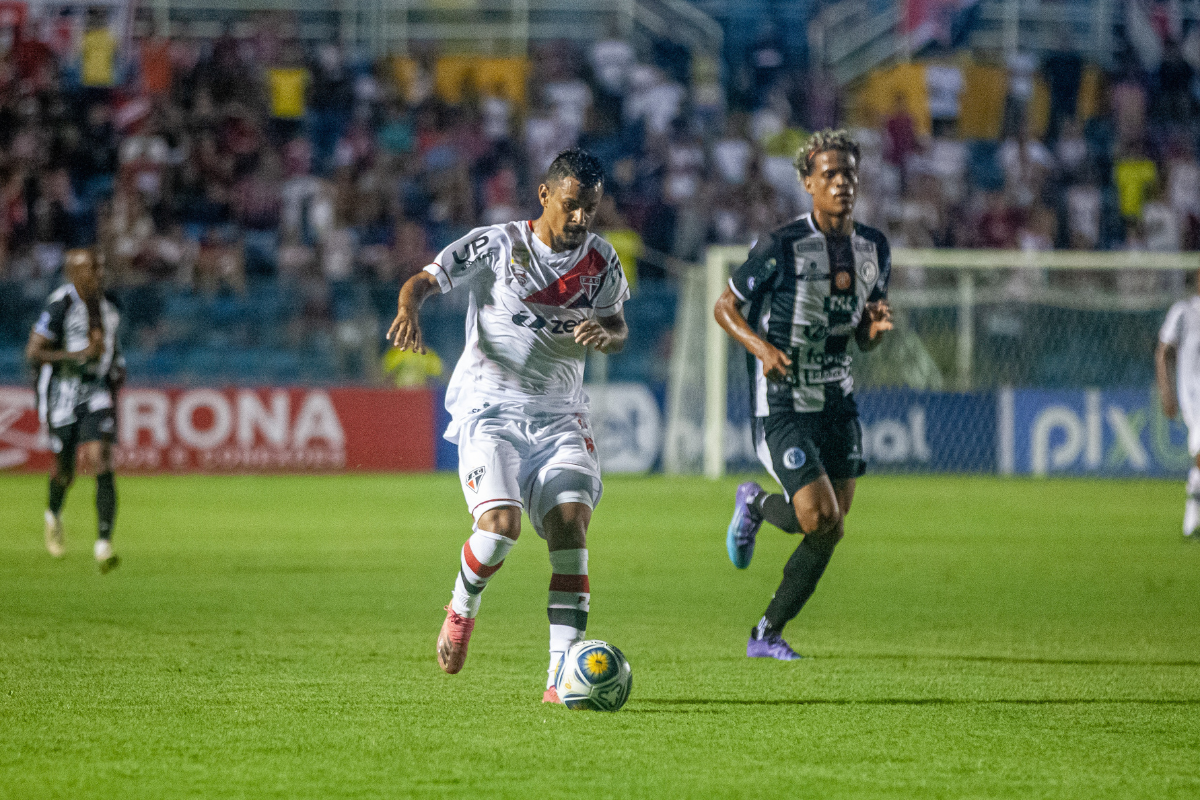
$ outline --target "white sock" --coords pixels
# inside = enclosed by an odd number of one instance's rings
[[[110,540],[104,539],[97,539],[94,545],[94,554],[95,560],[100,561],[107,559],[112,555],[112,548]]]
[[[1200,469],[1194,466],[1189,470],[1187,482],[1187,497],[1185,505],[1185,513],[1183,523],[1183,534],[1189,536],[1194,534],[1200,525]]]
[[[576,642],[584,639],[590,602],[590,588],[587,575],[587,548],[569,550],[551,551],[549,555],[552,569],[548,603],[548,615],[550,623],[550,662],[548,670],[547,688],[554,685],[554,679],[567,649]]]
[[[494,573],[499,569],[516,540],[488,531],[477,529],[464,544],[460,556],[460,572],[456,580],[450,607],[461,616],[473,619],[478,614],[481,598],[481,593]]]

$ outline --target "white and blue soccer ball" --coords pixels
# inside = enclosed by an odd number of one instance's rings
[[[566,653],[557,674],[555,684],[560,700],[569,708],[602,711],[618,711],[629,698],[632,682],[631,668],[626,658],[618,648],[599,640],[585,640],[573,644]]]

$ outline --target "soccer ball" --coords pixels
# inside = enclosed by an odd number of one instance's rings
[[[555,684],[560,700],[569,708],[602,711],[617,711],[625,704],[631,691],[632,677],[630,665],[620,650],[604,641],[596,640],[585,640],[573,644],[566,653],[557,673]]]

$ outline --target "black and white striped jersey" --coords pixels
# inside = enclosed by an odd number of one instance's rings
[[[39,417],[53,427],[60,427],[77,421],[76,409],[86,402],[86,411],[99,411],[114,406],[109,376],[114,366],[123,368],[124,362],[117,339],[120,314],[117,306],[108,296],[102,296],[99,304],[104,346],[100,356],[82,365],[67,361],[41,365],[37,382]],[[85,349],[88,345],[90,317],[86,302],[80,297],[73,284],[67,283],[55,290],[49,297],[32,331],[49,340],[54,348],[73,352]]]
[[[826,236],[819,231],[809,214],[771,233],[753,247],[747,261],[734,271],[728,285],[743,304],[742,313],[758,335],[790,356],[793,363],[790,383],[769,382],[763,376],[762,362],[749,353],[748,359],[754,415],[760,417],[779,412],[814,412],[823,410],[827,401],[850,395],[853,387],[848,346],[866,303],[886,299],[890,270],[890,249],[886,238],[879,230],[855,223],[851,236]]]

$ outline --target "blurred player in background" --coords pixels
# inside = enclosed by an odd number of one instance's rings
[[[84,469],[95,475],[98,534],[93,553],[102,574],[119,564],[111,544],[116,508],[112,450],[116,432],[115,399],[125,378],[124,360],[119,350],[117,334],[120,317],[117,307],[103,292],[104,267],[91,249],[73,249],[66,253],[65,268],[69,281],[50,295],[31,333],[25,355],[38,372],[37,391],[40,420],[48,426],[55,461],[50,474],[48,507],[45,513],[45,545],[52,556],[61,557],[65,554],[65,540],[60,512],[75,475],[77,453],[82,456]]]
[[[460,569],[437,644],[438,664],[450,675],[462,670],[483,590],[519,536],[522,508],[527,512],[537,534],[547,540],[552,572],[549,589],[550,659],[544,702],[559,702],[553,681],[566,649],[584,638],[590,601],[586,533],[603,488],[582,383],[587,347],[611,354],[623,348],[628,333],[622,309],[629,292],[621,264],[610,244],[587,231],[603,195],[603,170],[597,158],[575,148],[557,155],[537,193],[544,211],[538,219],[477,228],[449,247],[401,288],[397,315],[387,335],[396,347],[425,353],[417,312],[425,297],[464,285],[469,293],[465,348],[447,389],[446,406],[452,417],[444,438],[458,445],[461,488],[476,525],[461,551]]]
[[[1159,341],[1156,351],[1156,370],[1157,384],[1164,414],[1173,420],[1180,412],[1188,430],[1188,452],[1194,462],[1189,471],[1186,488],[1187,494],[1183,524],[1183,536],[1190,541],[1200,541],[1200,420],[1200,295],[1174,303],[1169,310],[1159,334]]]
[[[875,348],[892,325],[886,296],[890,267],[890,249],[882,232],[853,222],[852,214],[857,192],[859,148],[845,132],[827,130],[812,135],[797,156],[795,164],[804,187],[813,197],[814,212],[778,229],[754,246],[747,261],[735,271],[714,310],[718,323],[747,349],[754,411],[753,434],[758,457],[783,489],[783,495],[766,493],[757,483],[747,482],[738,487],[733,518],[727,532],[727,549],[735,567],[748,567],[757,533],[764,519],[787,532],[804,534],[801,542],[785,566],[783,579],[760,622],[752,629],[746,655],[791,660],[799,657],[780,635],[810,597],[844,533],[843,520],[850,509],[857,478],[864,473],[858,412],[852,393],[850,339],[863,351]]]

